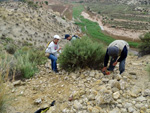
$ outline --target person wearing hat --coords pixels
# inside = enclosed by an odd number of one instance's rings
[[[74,35],[75,36],[71,36],[68,34],[66,34],[64,39],[66,39],[72,42],[78,38],[78,37]]]
[[[104,62],[104,66],[102,70],[102,72],[106,72],[108,70],[109,71],[113,71],[117,63],[120,62],[119,65],[119,70],[121,75],[125,70],[125,61],[128,53],[129,47],[129,45],[126,41],[122,40],[116,40],[111,43],[110,44],[107,49],[105,56]],[[111,58],[110,64],[108,68],[107,70],[107,65],[109,60],[109,55]],[[111,73],[105,73],[108,75]]]
[[[58,72],[57,67],[57,58],[59,54],[57,54],[61,52],[61,47],[59,47],[58,42],[61,38],[60,39],[59,35],[54,35],[54,39],[53,40],[48,46],[45,52],[48,53],[49,53],[49,54],[48,58],[51,59],[51,67],[53,71],[57,73]]]

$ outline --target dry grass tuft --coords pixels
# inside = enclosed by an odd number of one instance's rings
[[[9,98],[8,97],[8,92],[7,87],[5,83],[8,79],[9,70],[8,69],[5,75],[2,74],[3,71],[1,67],[0,69],[0,113],[5,113],[6,111],[6,107],[8,107]],[[1,65],[1,61],[0,59],[0,63]]]

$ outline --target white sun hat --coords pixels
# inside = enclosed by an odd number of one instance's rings
[[[60,40],[61,39],[59,35],[54,35],[54,39],[59,39]]]

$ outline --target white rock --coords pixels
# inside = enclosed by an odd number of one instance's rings
[[[142,101],[146,101],[147,99],[145,97],[141,96],[139,97],[135,100],[142,102]]]
[[[78,110],[80,110],[82,107],[82,105],[76,100],[75,99],[73,107]]]
[[[118,90],[117,92],[113,93],[113,97],[114,99],[118,99],[120,96],[120,94]]]
[[[127,113],[127,110],[125,108],[121,108],[121,113]]]
[[[143,96],[150,96],[150,89],[146,89],[144,92]]]
[[[42,103],[42,99],[40,98],[39,98],[35,100],[34,104],[38,104]]]
[[[18,86],[21,85],[21,80],[18,80],[14,82],[13,83],[14,86]]]
[[[139,103],[135,104],[135,107],[139,108],[139,109],[144,106],[142,103],[138,104]]]
[[[121,113],[119,109],[115,108],[115,109],[112,110],[108,113]]]
[[[128,110],[129,113],[132,113],[136,110],[132,107],[129,107]]]
[[[95,71],[91,71],[89,75],[90,77],[94,77],[95,75]]]
[[[130,103],[125,103],[124,107],[127,109],[128,108],[132,106],[132,104]]]

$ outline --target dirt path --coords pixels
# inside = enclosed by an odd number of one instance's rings
[[[61,14],[62,17],[67,10],[68,10],[69,6],[66,6],[66,7]]]
[[[122,29],[112,28],[108,26],[104,26],[102,22],[102,17],[98,17],[98,15],[94,16],[96,17],[91,17],[88,13],[84,12],[82,12],[81,15],[85,18],[90,20],[94,22],[97,22],[99,25],[102,31],[105,31],[103,32],[113,36],[114,37],[118,38],[121,37],[119,38],[129,39],[133,41],[135,41],[139,40],[139,37],[142,33],[143,35],[143,32],[137,31],[126,30]]]

